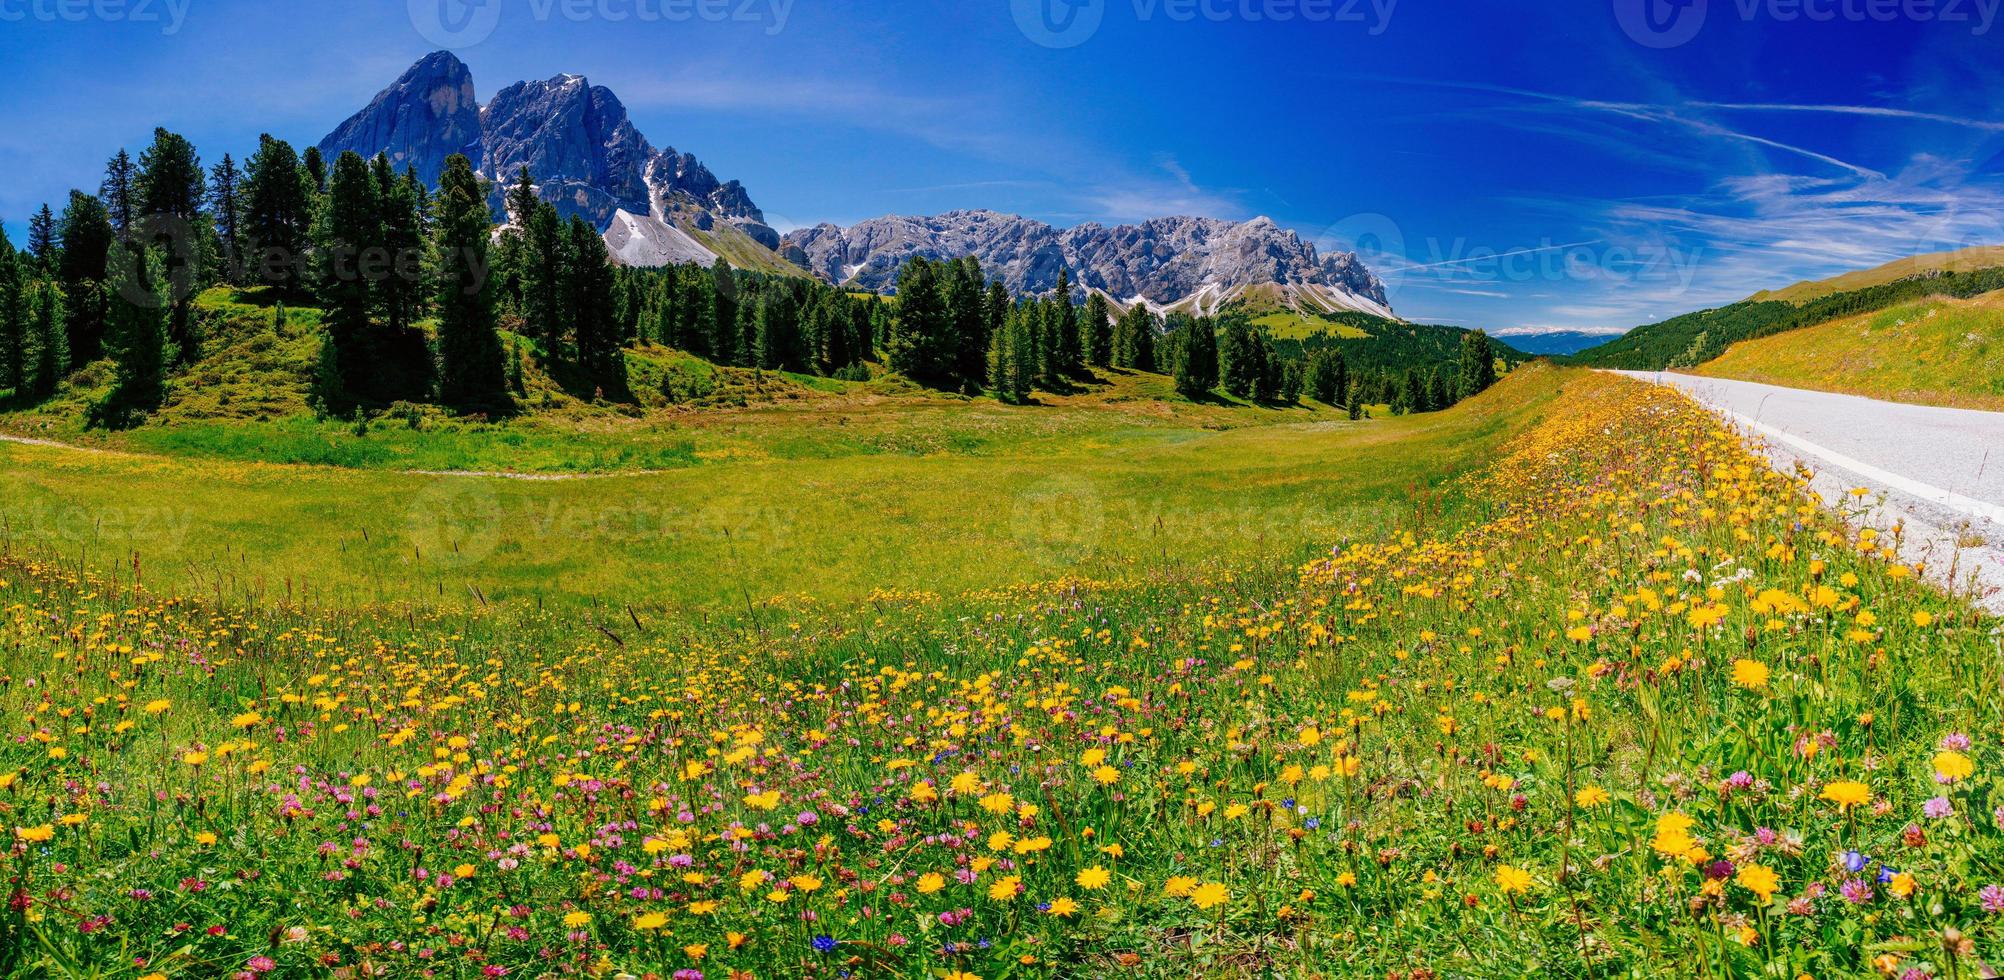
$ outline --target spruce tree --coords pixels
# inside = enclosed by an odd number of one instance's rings
[[[1456,400],[1445,371],[1437,365],[1430,373],[1428,381],[1428,401],[1430,410],[1443,410],[1452,406]]]
[[[45,203],[32,218],[29,225],[28,252],[33,258],[34,266],[32,272],[33,278],[47,278],[53,275],[58,259],[59,241],[55,219],[50,207]]]
[[[1494,384],[1496,379],[1494,350],[1488,335],[1481,329],[1464,334],[1460,355],[1458,386],[1458,398],[1466,398],[1478,394]]]
[[[1081,322],[1082,348],[1087,362],[1094,367],[1105,368],[1111,366],[1113,354],[1113,327],[1111,322],[1110,307],[1103,294],[1093,290],[1088,296]]]
[[[184,136],[156,127],[152,144],[141,154],[136,185],[140,210],[132,233],[159,250],[170,303],[168,311],[168,338],[179,358],[192,359],[197,353],[192,330],[192,297],[198,291],[202,266],[202,208],[206,194],[206,175],[193,145]]]
[[[1175,367],[1175,381],[1178,392],[1193,399],[1204,397],[1219,383],[1219,352],[1214,323],[1209,317],[1200,317],[1187,322],[1179,332],[1180,339]]]
[[[621,352],[621,337],[614,310],[614,278],[609,254],[603,239],[590,223],[574,215],[568,225],[566,253],[569,258],[566,283],[580,369],[597,385],[615,397],[621,397],[626,389]]]
[[[55,276],[62,288],[68,312],[68,349],[73,363],[80,364],[97,358],[102,351],[108,313],[106,292],[107,260],[118,237],[105,205],[94,196],[72,189],[68,204],[58,220],[59,235],[64,244]]]
[[[315,275],[314,292],[323,312],[325,352],[321,361],[332,369],[321,376],[315,395],[322,409],[343,416],[359,403],[373,403],[382,400],[374,382],[386,351],[374,325],[375,285],[364,271],[365,253],[381,240],[377,186],[361,156],[347,150],[336,161],[326,202],[320,213],[314,236]]]
[[[891,369],[920,384],[944,387],[951,382],[948,339],[951,324],[942,294],[937,265],[922,257],[914,257],[900,271],[897,282],[898,308],[887,353]]]
[[[540,201],[530,171],[525,165],[519,168],[516,180],[507,193],[505,205],[509,222],[519,228],[525,227],[528,220],[535,212]]]
[[[1282,365],[1281,379],[1278,393],[1280,402],[1290,405],[1297,404],[1305,384],[1305,369],[1301,361],[1287,360]]]
[[[799,359],[798,349],[799,344],[797,315],[790,296],[783,290],[774,289],[763,292],[757,310],[754,358],[754,366],[766,370],[783,370],[797,367]]]
[[[1254,337],[1249,327],[1241,318],[1229,318],[1219,343],[1221,385],[1226,392],[1236,398],[1251,398],[1260,369],[1254,344]]]
[[[114,249],[108,262],[110,302],[107,347],[114,361],[114,386],[95,411],[96,422],[113,427],[127,427],[165,401],[165,311],[168,304],[162,264],[154,251],[132,242]]]
[[[45,399],[55,394],[69,367],[66,317],[61,290],[53,281],[43,281],[36,287],[31,341],[34,358],[29,370],[32,376],[28,393],[35,399]]]
[[[968,256],[953,264],[946,300],[952,321],[953,383],[966,391],[978,391],[982,386],[984,356],[989,346],[987,298],[984,289],[984,277],[976,258]]]
[[[243,178],[232,157],[226,153],[221,162],[211,169],[208,192],[208,204],[217,240],[223,281],[240,285],[245,282],[241,248],[241,238],[244,203],[242,194]]]
[[[0,388],[19,398],[27,394],[28,366],[28,335],[30,316],[28,266],[32,264],[32,257],[16,251],[6,235],[4,227],[0,227]]]
[[[258,150],[246,165],[241,249],[247,266],[246,282],[273,286],[288,297],[302,291],[307,277],[302,260],[312,223],[311,197],[297,157],[290,143],[262,134]]]
[[[302,155],[302,168],[309,179],[312,190],[322,194],[327,193],[328,183],[328,173],[322,153],[317,146],[309,146]]]
[[[400,335],[415,331],[415,324],[421,316],[425,293],[423,280],[424,228],[413,182],[395,175],[386,156],[379,154],[370,165],[377,205],[377,238],[372,244],[372,265],[379,271],[374,282],[379,314],[389,335]]]
[[[135,209],[137,205],[135,185],[137,177],[136,167],[126,150],[121,149],[108,162],[99,193],[109,212],[109,218],[118,237],[122,238],[128,235],[137,213]]]
[[[511,407],[506,388],[505,358],[496,328],[489,286],[485,276],[491,223],[485,191],[469,160],[461,153],[448,157],[436,197],[432,252],[436,265],[440,398],[446,404],[462,412],[501,412]]]
[[[563,350],[562,341],[567,331],[566,300],[564,286],[565,243],[562,224],[555,206],[547,202],[539,202],[531,207],[523,237],[520,273],[524,325],[531,336],[541,341],[548,356],[560,359]]]
[[[723,363],[749,364],[755,356],[755,318],[751,315],[755,309],[749,302],[741,302],[735,270],[727,260],[721,257],[710,267],[711,293],[715,305],[714,332],[706,338],[713,356]]]
[[[1065,376],[1075,376],[1082,373],[1086,362],[1077,309],[1072,302],[1072,286],[1068,270],[1061,265],[1053,298],[1056,316],[1054,322],[1056,351],[1054,368],[1056,373]]]

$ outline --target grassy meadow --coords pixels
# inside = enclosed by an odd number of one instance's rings
[[[949,574],[929,590],[759,614],[629,620],[523,605],[245,604],[116,579],[39,550],[0,558],[0,824],[10,835],[0,974],[30,977],[494,976],[705,977],[1443,976],[1981,977],[2004,951],[2004,721],[1997,625],[1928,586],[1875,530],[1854,530],[1678,394],[1612,376],[1538,368],[1444,414],[1367,426],[1163,434],[1040,462],[910,459],[893,500],[830,478],[872,524],[770,547],[840,576],[846,539],[904,534],[870,560],[880,569],[936,551],[980,567],[1021,560],[961,532],[898,526],[897,505],[999,524],[1002,488],[1068,474],[1121,494],[1281,506],[1280,493],[1399,497],[1396,515],[1324,532],[1308,554],[1227,564],[1214,541],[1181,552],[1176,574]],[[10,464],[101,489],[80,510],[222,492],[258,502],[229,530],[252,565],[289,546],[262,523],[309,534],[423,489],[389,473],[285,472],[8,447]],[[747,463],[706,473],[774,491],[804,471]],[[605,479],[552,485],[606,496],[666,485]],[[1391,487],[1438,475],[1435,493]]]
[[[1733,345],[1723,355],[1692,370],[1696,374],[1852,394],[1910,403],[2004,411],[2004,294],[1990,293],[1967,299],[1932,298]]]
[[[1101,390],[1016,408],[985,401],[892,399],[706,412],[668,436],[630,420],[504,432],[539,447],[534,431],[626,461],[653,440],[687,439],[676,466],[575,480],[398,473],[379,466],[427,461],[391,455],[375,469],[247,461],[175,426],[137,430],[113,452],[0,443],[0,531],[13,546],[43,549],[164,588],[214,595],[323,602],[587,602],[684,613],[746,608],[782,594],[849,602],[883,591],[950,592],[1076,574],[1110,579],[1189,565],[1296,557],[1337,537],[1383,533],[1406,513],[1403,501],[1483,459],[1557,396],[1556,375],[1532,372],[1468,410],[1353,423],[1335,410],[1275,410],[1165,402],[1167,378],[1130,375]],[[260,444],[262,430],[230,423],[245,448]],[[332,427],[302,419],[295,424],[324,439]],[[478,465],[493,445],[453,457]],[[187,439],[212,451],[166,452]]]

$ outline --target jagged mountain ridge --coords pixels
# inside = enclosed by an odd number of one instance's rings
[[[395,167],[414,166],[423,180],[435,184],[448,155],[462,152],[495,187],[493,202],[497,216],[506,219],[502,206],[505,189],[526,165],[542,198],[553,203],[565,217],[580,214],[602,231],[629,228],[643,241],[674,241],[673,261],[721,254],[754,267],[782,267],[775,253],[780,239],[739,181],[722,182],[693,155],[651,145],[632,123],[623,104],[609,88],[591,85],[582,75],[566,74],[539,81],[520,81],[498,90],[484,106],[477,102],[472,73],[456,56],[444,51],[425,56],[318,144],[324,156],[352,150],[365,156],[386,153]],[[655,256],[648,248],[630,248],[626,259],[642,265]],[[697,241],[699,253],[682,246],[681,237]]]
[[[1124,306],[1143,301],[1153,309],[1211,313],[1236,300],[1326,312],[1346,309],[1392,317],[1383,285],[1351,252],[1320,253],[1315,246],[1263,216],[1244,222],[1186,216],[1159,218],[1128,225],[1083,224],[1065,229],[1020,216],[984,210],[966,210],[925,217],[894,216],[869,220],[844,228],[829,223],[790,232],[782,239],[781,254],[827,281],[876,290],[892,288],[898,268],[913,255],[936,259],[973,255],[1013,292],[1042,293],[1055,287],[1060,267],[1068,270],[1077,289],[1098,291]]]

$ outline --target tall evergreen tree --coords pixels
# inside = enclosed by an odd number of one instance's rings
[[[750,302],[741,302],[735,270],[727,260],[720,257],[710,267],[711,293],[715,306],[714,329],[707,339],[712,354],[723,363],[748,364],[755,355],[755,308]]]
[[[34,261],[33,276],[37,278],[47,278],[53,275],[59,257],[58,253],[60,245],[54,215],[46,202],[30,220],[27,252]]]
[[[1178,332],[1180,337],[1175,368],[1175,383],[1179,392],[1192,399],[1204,396],[1219,383],[1219,359],[1218,344],[1213,321],[1208,317],[1199,317],[1190,321]]]
[[[175,353],[190,360],[197,354],[191,324],[193,295],[198,291],[202,264],[202,208],[206,193],[206,175],[193,145],[184,136],[156,127],[152,144],[140,155],[137,185],[140,214],[134,219],[145,228],[134,227],[133,234],[159,250],[169,300],[168,337]]]
[[[127,150],[121,149],[108,162],[105,175],[100,186],[99,196],[107,207],[110,220],[118,236],[122,238],[129,234],[133,222],[137,214],[136,168]]]
[[[1428,383],[1428,398],[1429,410],[1441,410],[1451,407],[1456,400],[1446,373],[1441,367],[1437,366],[1429,372]]]
[[[542,341],[547,354],[553,358],[562,356],[564,338],[568,330],[568,305],[564,287],[565,241],[562,223],[554,204],[539,202],[531,207],[523,238],[520,274],[524,322],[529,333]]]
[[[1093,366],[1103,368],[1111,366],[1113,355],[1113,332],[1110,307],[1103,294],[1093,290],[1088,297],[1081,323],[1082,347],[1087,361]]]
[[[1250,398],[1262,365],[1258,363],[1253,332],[1243,319],[1229,317],[1219,343],[1219,353],[1221,384],[1226,392],[1236,398]]]
[[[261,135],[259,149],[246,165],[242,246],[248,268],[245,281],[273,286],[288,295],[300,291],[306,282],[303,258],[312,223],[311,198],[297,156],[289,142]]]
[[[1061,266],[1053,298],[1055,305],[1054,331],[1055,335],[1054,371],[1066,376],[1075,376],[1082,372],[1086,362],[1077,309],[1072,302],[1072,285],[1067,268]]]
[[[61,290],[53,281],[44,280],[36,286],[33,308],[31,344],[34,355],[30,368],[31,380],[28,386],[28,394],[37,399],[45,399],[55,394],[69,366],[66,318]]]
[[[1332,349],[1318,351],[1311,357],[1308,370],[1307,389],[1314,398],[1332,406],[1342,406],[1348,404],[1348,390],[1347,365],[1340,352]]]
[[[1136,302],[1117,322],[1114,334],[1113,362],[1115,367],[1150,372],[1155,370],[1154,344],[1157,319],[1144,303]]]
[[[609,394],[620,397],[626,389],[621,351],[621,339],[614,308],[614,275],[605,241],[592,225],[579,216],[572,216],[567,231],[568,276],[566,281],[580,367],[590,379]]]
[[[967,392],[981,389],[985,372],[983,363],[989,347],[987,298],[984,289],[984,277],[976,257],[967,256],[952,264],[945,300],[952,321],[950,345],[953,353],[952,382]]]
[[[322,408],[344,415],[358,403],[378,401],[374,380],[385,352],[374,327],[375,298],[372,278],[364,273],[365,253],[381,240],[377,187],[361,156],[349,150],[337,158],[326,203],[320,211],[314,234],[315,293],[323,312],[324,327],[322,364],[329,369],[323,373],[315,393]]]
[[[226,153],[221,162],[211,169],[208,190],[208,205],[218,243],[219,259],[223,280],[233,284],[245,283],[242,261],[243,177],[232,157]]]
[[[1468,333],[1463,337],[1460,355],[1458,384],[1458,398],[1467,398],[1484,391],[1496,382],[1494,348],[1486,331],[1476,330]]]
[[[518,169],[518,173],[506,196],[505,205],[509,222],[518,227],[525,227],[528,221],[534,214],[540,202],[530,171],[525,165]]]
[[[496,328],[494,311],[487,278],[490,214],[483,185],[466,156],[456,153],[447,159],[436,198],[432,250],[436,264],[440,400],[460,411],[502,412],[511,406],[506,387],[505,357]]]
[[[774,289],[763,292],[758,308],[756,333],[755,366],[767,370],[778,370],[798,367],[799,340],[797,315],[790,296],[784,290]]]
[[[161,262],[153,250],[130,242],[114,249],[108,261],[109,322],[106,346],[114,361],[114,385],[93,412],[96,423],[113,427],[126,427],[164,402],[166,377],[165,314],[168,303]]]
[[[897,282],[898,308],[887,353],[891,369],[922,385],[946,386],[952,383],[950,352],[951,321],[942,294],[938,266],[923,257],[914,257],[900,270]]]
[[[29,365],[28,335],[30,317],[29,268],[32,264],[32,256],[17,252],[5,233],[4,228],[0,228],[0,390],[5,390],[18,397],[26,395]]]
[[[106,207],[98,198],[72,189],[69,201],[58,222],[60,236],[64,244],[56,272],[68,309],[68,347],[73,363],[81,363],[95,359],[102,352],[108,314],[106,288],[108,257],[118,238]]]
[[[386,330],[394,336],[414,330],[424,305],[424,227],[414,181],[395,175],[385,155],[379,154],[369,165],[378,209],[377,238],[372,245],[379,274],[376,278],[375,300]]]
[[[317,193],[327,193],[329,175],[323,156],[317,146],[310,146],[302,153],[302,167],[311,183],[311,188]]]

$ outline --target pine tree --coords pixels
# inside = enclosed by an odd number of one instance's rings
[[[45,399],[55,394],[69,368],[66,317],[61,290],[52,281],[42,281],[36,290],[31,341],[34,355],[30,373],[29,394],[36,399]]]
[[[103,203],[95,197],[73,189],[66,207],[58,220],[59,235],[64,244],[56,272],[68,309],[68,349],[73,362],[80,364],[97,358],[103,349],[108,311],[106,294],[107,260],[118,235]]]
[[[509,222],[519,228],[524,227],[531,216],[533,216],[540,202],[530,171],[525,165],[519,168],[516,180],[507,193],[505,204]]]
[[[1301,366],[1301,361],[1288,361],[1281,366],[1281,405],[1296,405],[1301,402],[1301,388],[1307,379],[1307,369]]]
[[[1072,286],[1068,270],[1061,265],[1053,298],[1056,316],[1053,325],[1056,333],[1055,372],[1063,376],[1075,376],[1082,373],[1086,362],[1083,337],[1080,330],[1078,312],[1072,301]]]
[[[500,412],[509,408],[503,352],[496,329],[493,305],[485,276],[491,222],[485,191],[468,158],[456,153],[447,159],[437,195],[432,249],[436,264],[440,400],[463,412]]]
[[[1429,409],[1434,411],[1443,410],[1452,406],[1456,400],[1445,371],[1437,365],[1430,373],[1428,384],[1428,399]]]
[[[1306,389],[1314,398],[1334,407],[1347,404],[1348,398],[1347,364],[1339,351],[1324,349],[1312,355],[1309,362]]]
[[[54,215],[46,202],[32,218],[29,227],[28,252],[34,260],[33,277],[46,278],[52,276],[58,262],[60,245]]]
[[[797,314],[790,297],[784,290],[772,289],[764,292],[757,307],[754,366],[766,370],[782,370],[797,367],[799,342]]]
[[[165,310],[168,304],[161,261],[153,251],[131,242],[114,250],[108,262],[110,308],[106,346],[114,361],[114,386],[94,412],[97,423],[113,427],[128,427],[141,415],[158,407],[165,397]]]
[[[208,192],[208,204],[218,242],[223,281],[238,285],[245,283],[241,249],[242,243],[241,234],[244,204],[242,193],[243,177],[231,156],[226,153],[221,162],[211,169]]]
[[[978,391],[982,386],[984,356],[989,346],[987,300],[984,289],[984,277],[977,259],[968,255],[952,265],[952,275],[947,285],[946,301],[952,321],[953,384],[967,391]]]
[[[1093,290],[1088,297],[1081,323],[1082,349],[1087,362],[1095,367],[1104,368],[1111,366],[1113,355],[1113,330],[1110,314],[1110,307],[1103,294]]]
[[[524,322],[530,335],[542,341],[546,354],[553,358],[561,358],[568,319],[564,286],[565,243],[562,224],[555,206],[547,202],[538,202],[531,209],[523,237],[521,263],[521,285]]]
[[[1253,335],[1250,328],[1242,319],[1229,318],[1219,343],[1221,385],[1226,392],[1237,399],[1251,397],[1261,367],[1257,362]]]
[[[714,330],[706,339],[713,356],[723,363],[750,364],[755,356],[755,308],[750,302],[741,302],[735,270],[727,260],[720,257],[710,268],[711,294],[715,305]]]
[[[111,223],[118,237],[123,238],[128,235],[136,215],[137,200],[135,186],[137,172],[133,162],[126,150],[121,149],[108,162],[105,176],[100,186],[99,196],[107,207]]]
[[[421,316],[425,292],[423,278],[424,230],[413,183],[395,174],[386,156],[379,154],[369,165],[377,204],[377,238],[370,247],[381,273],[375,279],[375,297],[385,329],[392,336],[416,330],[414,325]]]
[[[376,334],[372,316],[376,308],[373,283],[363,270],[364,253],[381,239],[377,186],[361,156],[349,150],[337,158],[328,195],[315,229],[315,295],[323,310],[323,363],[332,369],[321,377],[315,395],[321,409],[343,416],[359,403],[379,401],[375,378],[385,351]]]
[[[267,135],[261,136],[259,150],[246,164],[241,248],[247,265],[246,282],[271,285],[285,295],[294,295],[302,290],[306,280],[303,258],[312,223],[311,199],[299,161],[290,144]]]
[[[179,358],[192,359],[197,352],[191,327],[191,299],[198,290],[202,265],[202,207],[206,194],[206,176],[194,147],[184,136],[156,127],[152,144],[141,154],[136,186],[140,211],[131,234],[158,248],[170,302],[168,313],[168,338]]]
[[[1219,357],[1218,344],[1213,321],[1207,317],[1200,317],[1186,323],[1178,332],[1179,340],[1175,368],[1175,381],[1178,392],[1192,399],[1204,397],[1219,383]]]
[[[951,383],[948,338],[952,327],[943,298],[936,265],[922,257],[915,257],[901,269],[897,280],[898,308],[887,352],[891,369],[918,383],[933,386],[945,386]]]
[[[1156,368],[1154,345],[1156,337],[1157,319],[1144,303],[1137,302],[1120,318],[1115,331],[1113,361],[1115,366],[1138,371],[1153,372]]]
[[[1483,330],[1475,330],[1464,335],[1461,348],[1457,398],[1467,398],[1486,390],[1496,382],[1494,349],[1488,336]]]
[[[4,228],[0,228],[0,388],[17,397],[26,395],[29,365],[28,334],[31,319],[28,268],[32,263],[32,257],[24,253],[18,253],[5,234]]]
[[[619,398],[626,390],[619,330],[614,313],[614,279],[608,251],[603,239],[591,224],[579,216],[573,216],[568,224],[566,249],[568,257],[566,284],[576,342],[579,366],[587,376],[605,391]]]
[[[1253,383],[1252,398],[1255,402],[1267,403],[1277,399],[1282,381],[1283,367],[1264,332],[1255,330],[1252,334]]]
[[[312,190],[323,195],[328,190],[328,173],[322,153],[317,146],[309,146],[302,155],[302,167],[310,181]]]

